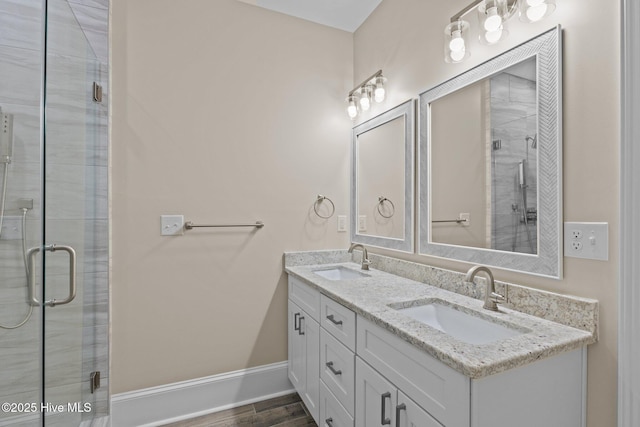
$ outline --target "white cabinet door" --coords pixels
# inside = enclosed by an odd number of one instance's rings
[[[395,422],[395,410],[397,402],[397,389],[383,377],[365,363],[360,358],[356,357],[356,411],[355,415],[356,427],[376,427],[393,426]]]
[[[301,396],[310,414],[319,425],[319,405],[320,399],[319,395],[320,389],[320,328],[319,323],[303,312],[300,328],[305,339],[306,355],[306,385],[304,393]]]
[[[319,416],[319,382],[320,370],[319,366],[320,352],[320,330],[319,323],[311,318],[306,312],[302,310],[293,302],[288,300],[288,376],[296,391],[301,397],[312,417],[318,422]]]
[[[306,341],[304,335],[301,334],[299,330],[300,317],[303,317],[303,311],[289,299],[288,307],[288,376],[292,384],[298,393],[302,395],[306,387]]]
[[[399,390],[395,415],[396,419],[395,427],[441,427],[443,426],[439,423],[424,410]]]

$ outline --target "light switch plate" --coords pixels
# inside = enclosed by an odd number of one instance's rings
[[[337,218],[337,231],[340,232],[346,232],[346,215],[338,215]]]
[[[608,237],[608,223],[604,222],[564,222],[564,256],[570,257],[608,261],[609,248]]]
[[[358,231],[361,232],[365,232],[367,229],[367,219],[366,215],[359,215],[358,218]]]
[[[161,235],[166,236],[175,236],[184,234],[184,215],[161,215]]]

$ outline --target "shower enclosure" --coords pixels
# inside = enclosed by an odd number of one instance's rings
[[[537,104],[536,59],[532,58],[493,76],[490,81],[491,135],[491,178],[492,218],[491,247],[498,250],[533,254],[537,254],[537,162]]]
[[[87,39],[87,27],[82,24],[106,15],[107,0],[0,0],[0,405],[0,426],[97,426],[108,414],[108,172],[107,102],[102,96],[108,80],[106,61],[96,43],[100,35],[94,32],[91,42]]]

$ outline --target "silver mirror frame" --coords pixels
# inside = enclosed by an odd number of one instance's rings
[[[419,254],[468,262],[558,279],[562,278],[563,243],[562,214],[562,75],[561,28],[558,26],[514,48],[419,95],[419,142],[418,146],[419,166]],[[430,154],[431,150],[430,131],[430,106],[433,101],[503,70],[533,56],[537,56],[538,96],[538,200],[539,214],[538,221],[539,237],[537,254],[526,254],[444,244],[431,242],[430,198],[431,178]]]
[[[415,100],[411,99],[371,119],[356,126],[352,130],[352,138],[351,161],[352,165],[351,178],[351,213],[350,217],[351,241],[355,243],[408,252],[414,252],[413,238],[414,234],[414,223],[413,219],[414,203],[415,123]],[[378,236],[359,234],[357,232],[358,202],[357,204],[358,186],[357,180],[358,168],[357,142],[358,136],[364,133],[403,116],[405,120],[405,138],[404,145],[405,155],[404,166],[405,170],[404,189],[404,235],[403,239]]]

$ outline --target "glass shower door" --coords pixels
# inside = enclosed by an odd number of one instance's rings
[[[106,280],[107,230],[107,187],[106,146],[101,146],[97,130],[101,123],[101,103],[94,99],[94,82],[100,82],[100,65],[67,0],[47,0],[46,54],[44,96],[44,180],[43,184],[44,286],[44,301],[56,301],[44,307],[44,402],[47,406],[45,414],[45,426],[78,426],[89,423],[100,411],[100,395],[105,388],[93,389],[99,382],[94,380],[100,370],[96,360],[98,328],[106,328],[106,317],[98,327],[98,313],[95,306],[99,288],[105,290]]]
[[[107,380],[108,374],[107,346],[108,242],[106,104],[94,101],[93,83],[103,80],[103,65],[98,62],[67,0],[0,0],[0,405],[0,426],[89,426],[96,417],[108,414]],[[102,384],[93,380],[101,372]]]

